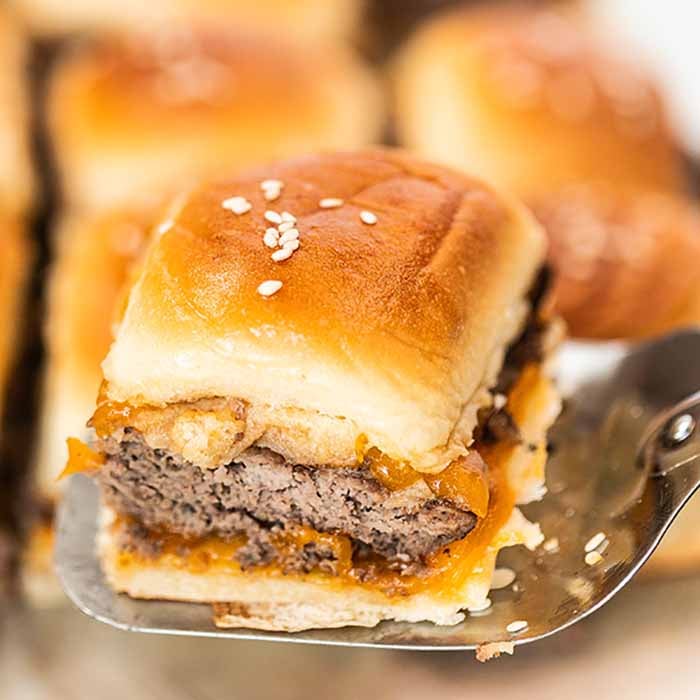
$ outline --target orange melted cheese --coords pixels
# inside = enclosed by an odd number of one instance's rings
[[[434,494],[442,498],[449,500],[459,507],[472,512],[480,518],[486,516],[488,510],[490,495],[486,464],[477,450],[472,450],[470,453],[453,461],[443,470],[436,474],[428,474],[423,476],[424,480]]]
[[[68,455],[68,459],[65,467],[58,478],[59,480],[72,474],[79,473],[93,473],[97,471],[104,465],[105,461],[104,456],[96,452],[83,442],[76,438],[67,438]]]

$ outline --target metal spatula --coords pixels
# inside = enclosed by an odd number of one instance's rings
[[[690,331],[634,348],[620,344],[565,344],[559,357],[557,373],[566,401],[564,412],[551,433],[552,452],[547,479],[549,493],[541,502],[524,508],[528,516],[540,523],[548,541],[534,554],[520,547],[503,550],[498,563],[518,573],[514,585],[491,593],[493,605],[481,614],[469,614],[463,624],[441,628],[428,624],[384,623],[375,628],[346,628],[289,634],[215,628],[208,605],[138,601],[114,593],[105,583],[95,553],[97,490],[86,477],[74,476],[59,512],[55,568],[70,599],[86,614],[121,629],[152,633],[421,650],[469,650],[487,642],[507,641],[522,644],[546,637],[571,625],[598,609],[627,583],[647,559],[700,482],[700,332]]]

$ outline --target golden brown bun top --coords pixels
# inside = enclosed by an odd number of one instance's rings
[[[580,186],[569,188],[534,202],[533,209],[550,237],[550,258],[557,273],[555,292],[558,312],[567,320],[572,335],[581,337],[616,338],[651,336],[684,325],[700,323],[700,212],[697,207],[681,197],[651,191],[622,194],[618,190]]]
[[[523,299],[544,256],[544,237],[529,213],[476,180],[388,149],[301,157],[251,171],[229,181],[201,186],[186,197],[151,245],[115,341],[103,366],[111,399],[153,403],[189,400],[204,396],[235,396],[252,402],[301,408],[352,422],[387,452],[409,458],[446,444],[467,403],[522,322]],[[262,238],[269,224],[262,217],[267,209],[290,212],[296,217],[301,247],[285,262],[274,262]],[[264,200],[260,182],[270,177],[284,182],[281,197],[272,203]],[[221,205],[232,196],[246,197],[253,208],[238,216]],[[268,299],[256,291],[265,280],[280,280],[284,286]],[[321,199],[342,198],[343,206],[321,209]],[[377,215],[374,226],[360,220],[363,210]]]
[[[683,165],[668,129],[664,106],[652,81],[633,61],[622,60],[593,34],[581,18],[513,3],[495,4],[489,7],[448,11],[423,25],[402,51],[397,66],[397,101],[399,133],[404,143],[435,159],[463,168],[508,187],[522,197],[573,182],[600,181],[635,186],[677,189],[685,185]]]
[[[172,186],[177,177],[212,177],[248,165],[321,148],[352,148],[372,143],[380,137],[382,112],[380,92],[372,72],[348,49],[340,45],[301,44],[271,34],[253,33],[230,27],[224,29],[162,30],[157,33],[107,38],[83,44],[58,63],[51,78],[49,94],[49,121],[67,198],[78,206],[118,207],[144,197],[141,190]]]

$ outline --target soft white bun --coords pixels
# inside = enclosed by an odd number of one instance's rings
[[[116,337],[103,366],[108,399],[155,406],[212,397],[242,398],[249,406],[247,441],[272,447],[299,464],[356,463],[358,441],[424,471],[437,471],[467,449],[485,384],[494,382],[506,346],[521,329],[527,307],[526,296],[545,253],[544,233],[525,209],[479,182],[452,171],[423,163],[397,151],[376,150],[302,157],[255,170],[230,180],[201,186],[184,199],[151,244]],[[268,223],[262,216],[269,208],[293,213],[302,244],[289,260],[275,263],[262,238]],[[260,183],[270,177],[284,182],[281,197],[272,204],[264,199]],[[211,449],[205,439],[213,430],[188,424],[189,443]],[[221,205],[232,196],[246,197],[252,210],[239,216]],[[256,290],[264,280],[282,280],[283,288],[267,299]],[[341,197],[344,205],[334,208],[318,207],[324,197]],[[360,220],[363,209],[377,215],[373,226]]]
[[[374,76],[350,49],[338,44],[296,43],[290,39],[228,27],[223,30],[176,31],[167,29],[120,38],[103,38],[77,47],[58,61],[49,83],[48,120],[65,200],[75,208],[107,208],[143,202],[186,181],[214,174],[229,174],[244,166],[321,148],[352,148],[376,142],[382,134],[382,99]]]
[[[189,26],[193,23],[204,22],[216,25],[230,25],[278,31],[286,35],[295,35],[305,39],[331,39],[351,36],[356,30],[363,6],[363,0],[108,0],[9,0],[9,3],[36,34],[47,37],[78,33],[91,33],[119,31],[139,31],[146,27],[157,28],[170,23]]]
[[[65,214],[56,229],[54,257],[47,287],[44,339],[47,351],[35,473],[36,488],[42,497],[52,499],[57,496],[60,485],[57,478],[65,466],[67,455],[66,438],[73,436],[88,439],[87,420],[94,410],[95,398],[102,379],[100,364],[111,344],[115,309],[120,292],[127,281],[129,269],[145,241],[148,215],[144,212],[120,211],[95,216],[79,214]]]
[[[619,59],[580,20],[520,3],[494,3],[489,6],[448,11],[422,25],[400,53],[395,70],[397,132],[401,143],[435,160],[458,167],[506,187],[524,198],[573,182],[590,181],[675,190],[685,185],[683,162],[668,129],[664,106],[653,83],[634,63]]]
[[[28,85],[28,47],[23,33],[6,9],[0,7],[0,204],[0,210],[5,215],[12,214],[25,215],[33,199],[34,181],[30,152],[29,133],[30,123]]]

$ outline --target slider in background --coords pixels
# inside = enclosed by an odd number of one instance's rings
[[[137,32],[149,27],[155,31],[164,25],[178,24],[185,27],[202,23],[262,30],[277,29],[282,33],[306,40],[342,39],[354,36],[362,15],[364,0],[146,0],[69,0],[8,0],[10,4],[34,34],[48,39],[76,34],[95,34],[116,32]]]
[[[589,185],[572,186],[532,200],[531,208],[548,233],[550,241],[549,259],[557,272],[554,292],[559,313],[565,318],[572,337],[596,339],[642,339],[660,335],[685,326],[700,325],[700,210],[694,202],[675,194],[643,190],[621,192],[614,188]]]
[[[397,56],[394,73],[396,123],[399,142],[431,158],[480,175],[526,199],[579,182],[595,182],[627,188],[639,187],[676,191],[686,189],[684,162],[668,126],[666,110],[656,87],[630,55],[620,59],[576,14],[550,10],[540,10],[518,3],[495,3],[475,9],[463,8],[442,13],[419,27]]]
[[[43,380],[42,400],[32,486],[35,514],[23,556],[22,588],[33,605],[50,606],[63,598],[53,574],[53,517],[61,486],[58,477],[67,458],[66,439],[71,435],[88,436],[86,421],[94,409],[94,398],[101,381],[100,363],[112,341],[112,327],[120,292],[146,238],[148,216],[144,210],[94,215],[67,215],[58,223],[54,240],[54,260],[47,280],[44,336],[47,354]]]
[[[104,38],[79,47],[60,58],[49,81],[48,118],[64,199],[71,208],[101,209],[149,201],[153,195],[183,185],[183,179],[234,171],[244,165],[318,149],[353,148],[380,140],[383,123],[382,100],[376,78],[350,49],[340,45],[294,42],[277,34],[208,30],[161,30],[156,33]]]

